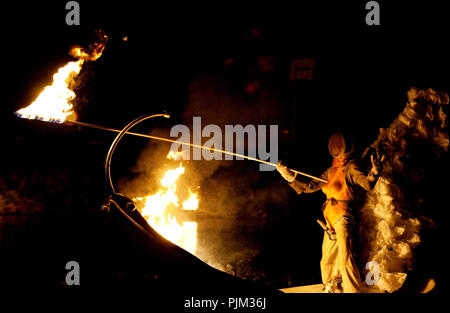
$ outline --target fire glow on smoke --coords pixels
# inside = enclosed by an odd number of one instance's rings
[[[195,254],[197,247],[197,223],[192,221],[184,221],[180,224],[173,214],[172,209],[177,208],[188,211],[194,211],[198,209],[199,200],[197,193],[193,193],[189,188],[189,195],[187,199],[179,199],[177,193],[177,181],[181,175],[185,174],[185,169],[180,161],[178,168],[167,170],[160,181],[160,188],[156,193],[143,197],[139,197],[132,199],[141,205],[137,205],[142,208],[140,212],[151,226],[163,236],[169,240],[193,254]],[[178,159],[179,154],[171,152],[166,157],[170,159]]]

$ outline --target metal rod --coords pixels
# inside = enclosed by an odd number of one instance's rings
[[[163,117],[167,118],[171,117],[167,114],[147,114],[138,118],[127,124],[125,128],[121,130],[117,136],[114,140],[108,152],[105,165],[105,172],[106,178],[109,183],[113,193],[116,193],[113,182],[111,176],[111,162],[114,151],[120,141],[127,132],[133,127],[139,123],[148,119],[156,117]]]
[[[157,140],[186,145],[201,149],[207,149],[212,151],[244,158],[250,160],[255,161],[277,167],[277,164],[266,161],[252,157],[228,151],[189,143],[171,139],[155,136],[138,133],[132,132],[127,131],[126,134]],[[87,123],[75,121],[67,121],[62,124],[72,125],[70,124],[86,127],[92,128],[114,132],[119,133],[122,131],[117,129],[96,125]],[[327,181],[321,178],[296,170],[290,169],[293,172],[306,177],[325,183],[327,183]]]

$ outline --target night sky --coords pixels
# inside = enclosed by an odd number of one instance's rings
[[[293,168],[318,175],[329,166],[331,159],[327,149],[327,139],[336,129],[353,133],[359,153],[377,138],[379,128],[388,126],[402,110],[407,100],[406,93],[411,87],[432,88],[449,92],[450,60],[447,47],[449,22],[444,9],[427,1],[418,3],[381,1],[381,25],[369,27],[365,23],[364,1],[305,4],[301,1],[281,3],[245,2],[169,3],[162,5],[151,2],[109,1],[79,1],[81,9],[81,26],[65,25],[65,1],[46,3],[31,1],[25,4],[2,4],[2,104],[0,108],[0,135],[3,147],[0,159],[0,178],[7,189],[44,206],[37,214],[24,213],[3,223],[14,226],[2,226],[1,243],[3,269],[24,266],[33,256],[40,255],[36,264],[45,264],[51,275],[38,274],[34,280],[44,279],[46,285],[59,285],[57,277],[65,270],[51,268],[67,257],[85,257],[93,247],[83,248],[102,218],[96,211],[109,193],[103,175],[103,162],[114,135],[92,130],[19,119],[12,113],[32,102],[59,67],[72,59],[67,52],[74,45],[88,46],[95,39],[93,30],[102,29],[109,37],[103,56],[95,62],[87,63],[80,74],[76,108],[80,121],[120,128],[138,116],[148,113],[171,112],[171,121],[153,121],[144,131],[154,127],[166,130],[177,123],[189,123],[189,117],[197,113],[218,124],[277,124],[284,133],[280,134],[279,156]],[[269,287],[281,288],[287,284],[300,285],[317,283],[320,279],[319,263],[322,232],[314,220],[319,217],[323,196],[318,194],[297,197],[284,183],[276,172],[256,173],[257,163],[238,161],[238,165],[221,166],[215,176],[217,180],[230,179],[248,171],[255,174],[252,186],[242,186],[242,193],[277,185],[273,192],[286,196],[284,200],[258,208],[265,212],[264,226],[253,233],[260,251],[252,266],[266,275]],[[192,88],[194,82],[215,80],[221,81],[220,91],[208,90],[200,83],[200,99],[205,99],[208,92],[240,99],[245,107],[215,107],[215,103],[203,103],[201,109],[192,102]],[[117,161],[115,176],[131,178],[130,170],[147,143],[130,138]],[[435,179],[425,193],[429,195],[430,206],[444,208],[442,193],[449,188],[438,179],[447,175],[448,165],[442,169],[431,168]],[[306,58],[315,60],[312,80],[289,80],[292,60]],[[445,214],[435,208],[428,213],[433,219],[441,221]],[[27,273],[15,275],[17,281],[26,280]],[[74,243],[74,249],[62,248],[67,242]],[[428,251],[436,253],[437,245],[431,244]],[[137,272],[146,265],[138,261]],[[79,233],[85,226],[91,233]],[[263,101],[267,94],[271,95],[270,101]],[[133,252],[115,251],[119,255]],[[440,232],[430,236],[438,239]]]

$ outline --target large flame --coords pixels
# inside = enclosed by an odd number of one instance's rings
[[[72,48],[69,54],[78,59],[78,61],[70,61],[64,66],[58,69],[57,73],[54,74],[52,84],[45,87],[43,91],[39,94],[35,101],[28,106],[15,112],[19,117],[31,119],[37,119],[54,122],[62,123],[66,120],[76,120],[76,114],[74,110],[72,102],[76,96],[75,92],[70,89],[70,85],[81,70],[85,61],[94,61],[101,56],[107,40],[107,36],[101,32],[98,32],[99,38],[99,42],[90,45],[88,50],[78,47]]]
[[[53,75],[53,83],[49,86],[45,87],[43,91],[38,96],[34,102],[27,107],[16,112],[17,115],[23,118],[34,119],[38,119],[42,120],[62,123],[70,116],[72,120],[76,119],[71,102],[76,96],[74,92],[69,87],[70,82],[77,76],[81,69],[84,62],[82,59],[77,61],[72,61],[59,69],[57,73]]]
[[[176,193],[177,189],[177,181],[179,177],[185,173],[185,169],[180,161],[179,167],[173,169],[167,170],[160,182],[161,186],[156,193],[145,197],[138,197],[133,200],[140,202],[143,206],[141,213],[146,219],[149,224],[163,236],[174,243],[188,251],[195,254],[197,246],[197,223],[192,221],[184,221],[180,224],[174,214],[174,208],[179,208],[183,210],[190,211],[197,210],[199,202],[197,194],[189,191],[189,197],[181,202]],[[166,158],[173,159],[175,153],[169,153]]]

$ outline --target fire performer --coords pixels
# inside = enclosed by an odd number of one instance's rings
[[[322,208],[326,224],[318,221],[325,230],[322,248],[321,273],[324,292],[335,292],[356,293],[362,291],[362,285],[359,271],[355,259],[353,248],[353,231],[355,222],[354,215],[355,204],[360,190],[371,191],[378,178],[384,157],[374,159],[374,155],[371,155],[372,168],[366,176],[354,158],[354,149],[352,140],[345,136],[339,131],[330,137],[328,144],[329,151],[333,159],[333,164],[320,177],[328,182],[326,183],[316,180],[303,180],[279,161],[277,168],[281,175],[298,194],[304,193],[310,193],[320,190],[324,192],[327,198]]]

